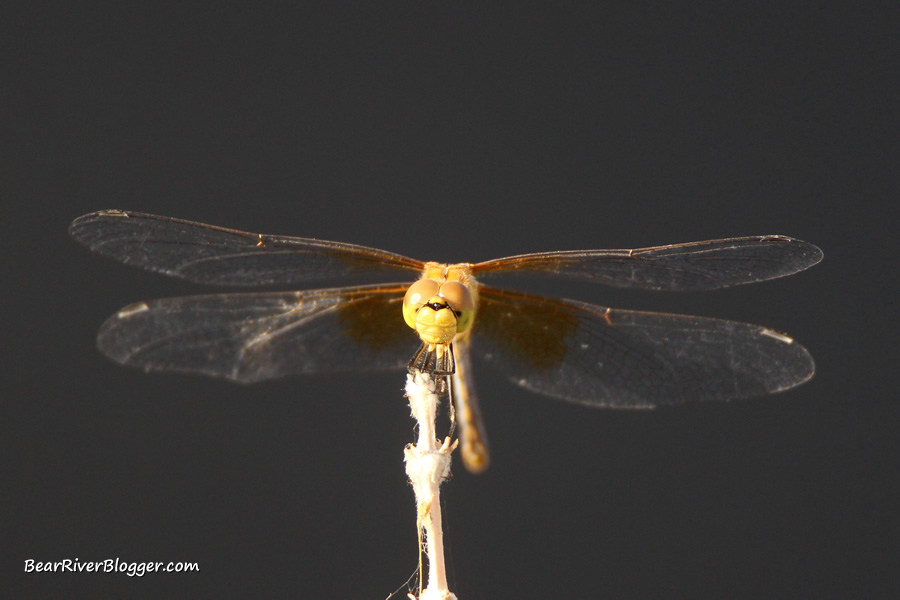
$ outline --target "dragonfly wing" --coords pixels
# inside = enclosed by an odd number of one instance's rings
[[[256,234],[161,216],[116,210],[106,210],[82,216],[72,222],[69,231],[72,236],[95,252],[130,265],[203,284],[251,286],[260,285],[291,285],[367,272],[405,271],[419,273],[424,266],[422,262],[385,251],[351,244],[303,238]]]
[[[727,400],[765,395],[792,388],[811,378],[815,364],[806,349],[783,334],[760,326],[711,318],[611,309],[570,300],[557,300],[482,287],[476,322],[473,326],[473,352],[522,387],[546,395],[588,405],[617,408],[650,408],[662,405],[675,405],[690,401]]]
[[[401,308],[405,284],[315,290],[303,292],[231,293],[167,298],[138,303],[124,308],[106,320],[98,334],[98,348],[116,362],[150,371],[193,373],[248,383],[296,374],[403,369],[418,343],[415,333],[402,323]]]
[[[521,255],[474,264],[473,273],[480,279],[499,275],[517,273],[548,273],[578,279],[584,279],[615,287],[652,290],[687,291],[714,289],[755,282],[786,276],[803,270],[819,262],[824,255],[819,248],[806,242],[784,236],[764,236],[733,238],[627,250],[596,250],[549,252]]]

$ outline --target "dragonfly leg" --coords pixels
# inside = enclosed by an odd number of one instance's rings
[[[454,353],[451,344],[430,344],[422,343],[407,366],[410,373],[417,371],[438,377],[452,375],[456,369]]]

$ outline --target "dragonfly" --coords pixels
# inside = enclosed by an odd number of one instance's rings
[[[493,367],[515,384],[536,393],[592,407],[646,409],[695,401],[725,401],[766,395],[790,389],[810,379],[816,370],[810,352],[786,334],[763,326],[708,317],[615,309],[573,300],[535,295],[483,283],[507,275],[538,275],[588,281],[614,287],[656,291],[711,290],[788,276],[817,264],[824,255],[816,245],[781,235],[741,237],[633,249],[538,252],[473,263],[447,264],[421,261],[383,250],[348,243],[247,232],[163,216],[120,210],[105,210],[78,217],[70,225],[70,234],[92,251],[134,267],[206,285],[290,287],[347,277],[391,273],[401,281],[294,291],[249,291],[173,297],[139,302],[120,309],[103,323],[96,338],[99,350],[115,362],[149,371],[189,373],[221,378],[246,384],[299,374],[418,369],[446,376],[451,387],[463,463],[472,472],[485,471],[491,459],[472,374],[472,356]]]

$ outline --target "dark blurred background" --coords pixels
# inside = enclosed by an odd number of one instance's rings
[[[484,476],[471,476],[458,465],[443,492],[451,587],[461,598],[895,598],[898,560],[897,321],[898,11],[896,3],[825,5],[818,3],[650,3],[447,4],[419,3],[303,3],[282,9],[201,3],[105,6],[30,5],[2,9],[0,211],[2,230],[2,527],[0,595],[10,598],[89,597],[170,598],[385,598],[412,574],[417,560],[413,499],[402,465],[402,446],[414,438],[399,374],[305,377],[246,387],[195,377],[144,374],[108,363],[94,348],[95,331],[108,314],[135,300],[210,291],[118,265],[93,255],[67,237],[66,227],[78,215],[105,208],[139,210],[256,231],[332,239],[374,246],[423,259],[471,261],[540,250],[633,247],[741,235],[786,234],[819,244],[826,254],[822,265],[787,279],[703,294],[641,294],[562,282],[529,288],[605,305],[716,316],[763,324],[795,335],[816,356],[817,377],[797,390],[757,400],[635,413],[592,410],[532,395],[484,368],[476,372],[495,462]],[[25,560],[116,559],[127,561],[192,561],[201,566],[194,574],[23,573]]]

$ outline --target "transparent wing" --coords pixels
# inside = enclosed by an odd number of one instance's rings
[[[95,252],[130,265],[203,284],[250,286],[263,285],[292,285],[364,272],[402,271],[420,273],[424,266],[422,262],[385,251],[351,244],[303,238],[256,234],[161,216],[116,210],[106,210],[82,216],[73,221],[68,230],[72,236]]]
[[[786,276],[803,270],[819,262],[824,255],[819,248],[806,242],[784,236],[764,236],[733,238],[627,250],[597,250],[546,252],[508,257],[475,264],[472,271],[479,279],[510,273],[546,273],[579,279],[586,279],[611,286],[637,289],[678,291],[707,290],[761,281]]]
[[[611,309],[569,300],[558,300],[481,287],[478,317],[473,327],[472,352],[505,374],[513,383],[538,393],[588,405],[617,408],[650,408],[661,405],[674,405],[689,401],[726,400],[760,396],[788,389],[807,381],[814,374],[814,363],[806,349],[783,334],[760,326],[711,318]]]
[[[231,293],[167,298],[138,303],[124,308],[106,320],[98,334],[98,348],[116,362],[150,371],[193,373],[248,383],[296,374],[403,369],[419,343],[414,331],[403,325],[400,311],[406,284],[392,284],[315,290],[306,292]]]

